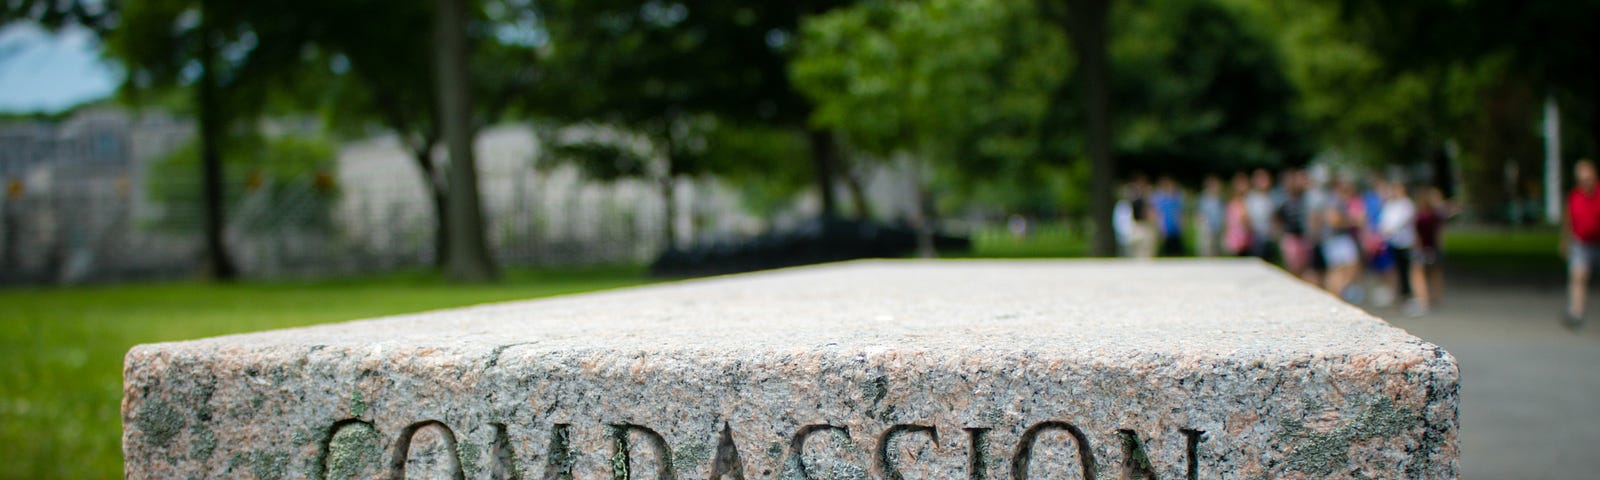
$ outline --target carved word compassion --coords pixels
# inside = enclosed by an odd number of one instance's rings
[[[663,436],[648,427],[627,423],[607,425],[612,445],[612,479],[646,478],[676,480],[679,476],[672,458],[672,450]],[[1066,433],[1077,448],[1076,460],[1085,480],[1095,480],[1098,470],[1089,440],[1078,427],[1062,421],[1045,421],[1033,425],[1025,430],[1012,450],[1008,476],[1012,480],[1029,479],[1029,464],[1040,435],[1051,432]],[[876,475],[891,480],[903,480],[902,461],[891,452],[890,442],[901,436],[920,435],[937,443],[941,431],[932,425],[899,424],[890,427],[879,436],[872,456]],[[550,436],[546,465],[539,479],[548,480],[572,479],[577,457],[572,441],[572,425],[555,423]],[[453,457],[458,455],[455,432],[442,422],[429,420],[407,426],[388,450],[387,474],[389,478],[403,479],[413,437],[424,428],[437,427]],[[832,432],[850,436],[846,427],[824,424],[803,425],[789,438],[788,453],[784,460],[784,478],[812,479],[802,459],[808,439],[819,434]],[[745,479],[744,464],[729,427],[725,425],[712,457],[709,479]],[[1118,430],[1129,478],[1156,478],[1145,444],[1133,430]],[[991,428],[961,428],[967,440],[967,479],[985,480],[990,464],[986,446]],[[494,423],[493,457],[495,478],[519,478],[518,470],[512,466],[513,454],[504,424]],[[338,422],[330,430],[323,446],[322,478],[332,478],[331,469],[338,469],[329,459],[342,447],[335,442],[346,429],[359,429],[368,433],[377,433],[371,423],[352,419]],[[633,448],[629,438],[635,435],[643,436],[659,461],[654,477],[627,471]],[[1204,436],[1202,431],[1182,429],[1186,444],[1186,479],[1198,479],[1198,447]],[[461,465],[452,459],[455,478],[461,478]]]

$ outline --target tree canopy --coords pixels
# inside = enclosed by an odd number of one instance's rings
[[[1284,73],[1280,54],[1264,31],[1210,0],[1180,0],[1139,5],[1125,3],[1113,15],[1114,24],[1119,26],[1112,40],[1113,92],[1118,111],[1117,157],[1124,171],[1171,175],[1194,182],[1204,175],[1258,168],[1280,168],[1305,164],[1314,152],[1308,130],[1294,108],[1299,94]]]
[[[815,0],[755,3],[724,0],[448,0],[394,4],[368,0],[225,2],[215,0],[57,1],[20,0],[0,3],[0,23],[30,20],[52,28],[79,25],[104,35],[108,55],[127,66],[124,99],[164,102],[181,95],[202,124],[199,156],[209,185],[226,176],[218,157],[235,153],[226,143],[249,137],[250,121],[263,113],[321,111],[334,127],[352,132],[375,122],[398,134],[411,152],[441,213],[453,188],[434,151],[453,142],[456,156],[471,155],[466,143],[479,126],[504,119],[602,125],[643,135],[652,146],[643,156],[606,155],[604,146],[571,145],[565,157],[579,161],[597,178],[644,175],[660,182],[666,196],[677,177],[716,174],[788,197],[812,182],[831,214],[833,189],[847,161],[917,158],[922,183],[951,210],[976,200],[1003,209],[1051,214],[1091,212],[1105,221],[1113,174],[1169,174],[1191,182],[1202,174],[1298,165],[1322,152],[1370,166],[1432,164],[1433,180],[1459,166],[1476,201],[1495,204],[1526,193],[1501,181],[1507,165],[1537,170],[1539,106],[1549,98],[1560,105],[1570,151],[1593,155],[1600,126],[1600,69],[1589,58],[1589,47],[1599,42],[1600,2],[1592,0],[1422,0],[1407,2],[1368,0]],[[461,12],[449,25],[438,21],[445,6]],[[446,118],[467,125],[453,137]]]

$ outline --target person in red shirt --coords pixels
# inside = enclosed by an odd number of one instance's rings
[[[1589,276],[1597,260],[1600,260],[1600,193],[1597,189],[1596,167],[1592,161],[1585,159],[1578,161],[1574,168],[1574,175],[1577,185],[1568,196],[1563,218],[1564,230],[1562,238],[1562,247],[1569,263],[1569,302],[1563,324],[1574,331],[1584,323],[1585,307]]]

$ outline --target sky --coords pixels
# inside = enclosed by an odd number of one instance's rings
[[[100,58],[99,42],[89,31],[79,28],[69,28],[53,35],[32,24],[13,24],[0,28],[0,112],[10,113],[59,112],[80,103],[110,96],[121,81],[121,73],[116,66]]]

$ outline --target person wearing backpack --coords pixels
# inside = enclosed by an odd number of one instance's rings
[[[1597,189],[1596,168],[1592,160],[1584,159],[1574,165],[1575,188],[1569,193],[1563,218],[1562,250],[1567,259],[1569,268],[1569,296],[1568,309],[1563,319],[1564,326],[1575,331],[1584,324],[1587,291],[1590,274],[1600,255],[1600,193]]]

